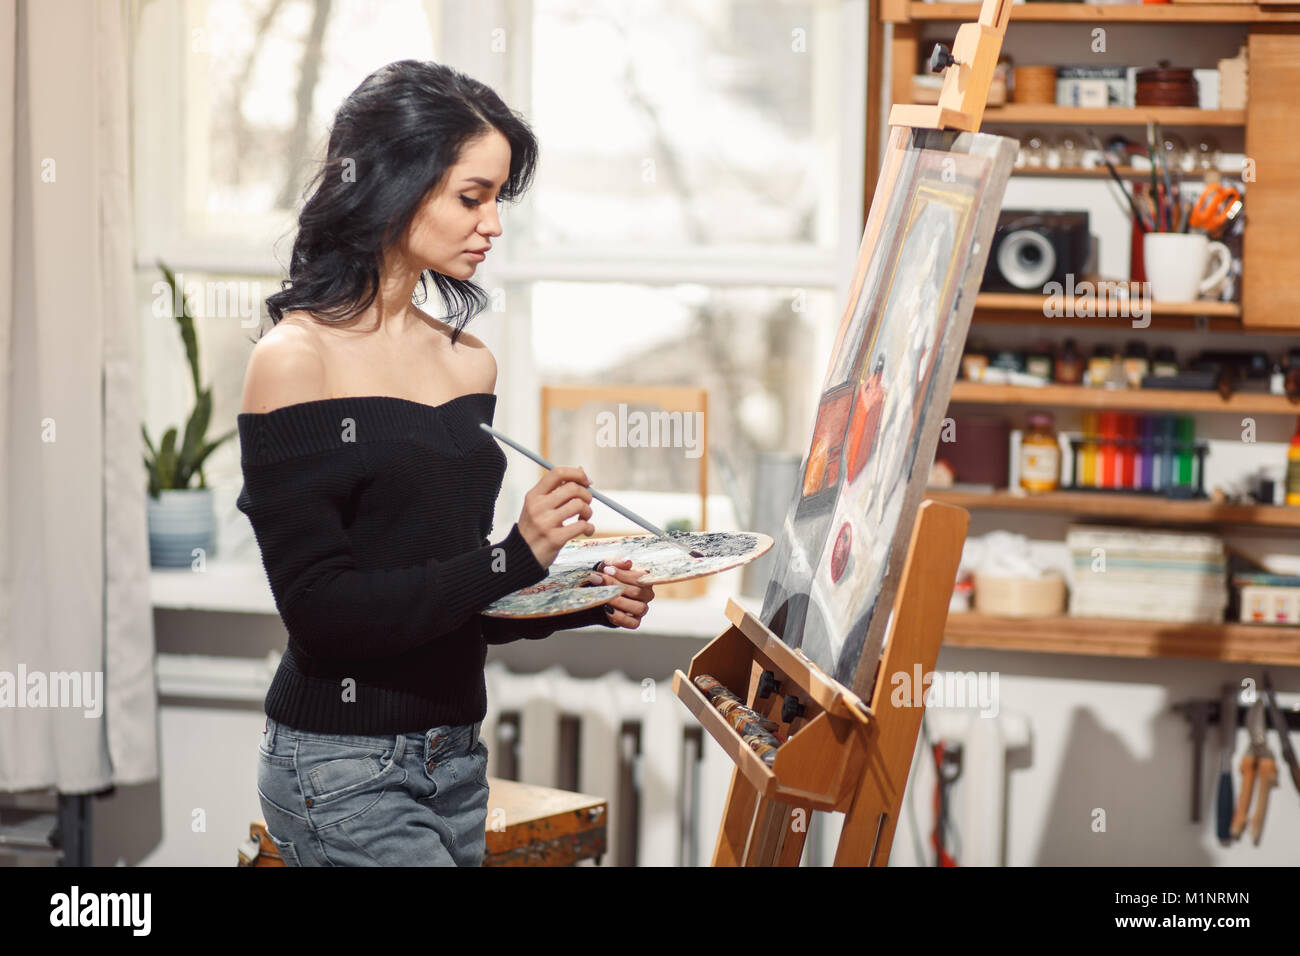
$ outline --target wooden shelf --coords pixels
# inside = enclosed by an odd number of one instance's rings
[[[1012,176],[1055,178],[1109,179],[1110,175],[1106,167],[1102,165],[1097,167],[1059,167],[1055,168],[1026,166],[1013,168]],[[1116,171],[1121,178],[1142,181],[1149,180],[1150,174],[1149,170],[1140,170],[1130,166],[1117,167]],[[1197,170],[1190,173],[1182,172],[1183,181],[1202,181],[1207,174],[1206,170]],[[1218,170],[1220,177],[1229,178],[1240,174]]]
[[[1219,504],[1202,500],[1182,501],[1140,494],[1073,492],[1067,491],[1028,495],[1016,494],[1009,491],[979,492],[933,489],[926,492],[928,498],[969,509],[1075,515],[1125,519],[1142,523],[1235,525],[1269,527],[1300,528],[1300,507],[1246,504]]]
[[[1178,316],[1199,316],[1230,318],[1241,318],[1241,307],[1239,303],[1214,301],[1174,302],[1152,302],[1140,303],[1150,310],[1151,315]],[[1043,315],[1048,296],[1037,294],[981,292],[976,297],[976,309],[1031,312],[1038,313],[1044,320],[1057,321],[1051,317]],[[1075,299],[1082,306],[1087,300]],[[1100,304],[1104,309],[1105,299]],[[1084,311],[1080,307],[1075,311]]]
[[[1122,312],[1120,301],[1113,306],[1105,297],[1091,303],[1093,312],[1107,313],[1113,311],[1118,314],[1089,314],[1089,299],[1076,298],[1072,315],[1052,316],[1045,313],[1046,296],[1018,293],[979,293],[972,317],[973,322],[983,324],[1050,325],[1054,327],[1081,326],[1114,330],[1133,327],[1134,317],[1131,313],[1139,311],[1137,307]],[[1228,302],[1199,301],[1186,303],[1139,303],[1144,319],[1153,328],[1164,330],[1242,332],[1241,304]]]
[[[1300,403],[1293,403],[1286,396],[1257,393],[1237,393],[1225,400],[1217,392],[1152,389],[1108,389],[1069,385],[1019,386],[986,384],[962,380],[955,383],[950,399],[952,403],[1002,404],[1146,411],[1208,412],[1300,415]]]
[[[1188,658],[1269,665],[1300,666],[1300,628],[1232,623],[1218,624],[1173,623],[1141,620],[1061,617],[1042,618],[1005,618],[969,612],[948,615],[944,643],[949,646],[1110,657]]]
[[[1162,127],[1239,127],[1245,124],[1245,110],[1205,110],[1193,107],[1134,107],[1092,108],[1037,104],[1010,103],[1004,106],[987,108],[983,115],[982,126],[986,127],[1001,123],[1010,124],[1035,124],[1085,126],[1145,126],[1151,120],[1159,122]]]
[[[1010,22],[1102,22],[1107,24],[1124,22],[1139,23],[1244,23],[1300,21],[1300,10],[1265,10],[1253,4],[1143,4],[1105,5],[1095,4],[1037,2],[1014,5]],[[970,2],[934,3],[913,2],[905,4],[905,14],[898,20],[975,21],[981,4]]]

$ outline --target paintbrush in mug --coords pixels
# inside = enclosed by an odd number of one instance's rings
[[[1169,157],[1163,132],[1158,121],[1154,121],[1154,129],[1162,168],[1168,207],[1169,231],[1176,231],[1177,223],[1177,215],[1173,187],[1169,165]]]
[[[1143,233],[1152,231],[1152,227],[1140,211],[1133,198],[1126,188],[1124,182],[1113,164],[1107,155],[1099,139],[1092,130],[1088,130],[1088,134],[1115,182],[1126,200],[1136,222]]]
[[[640,516],[609,498],[589,485],[586,486],[593,497],[668,543],[679,548],[695,558],[705,557],[702,553],[686,547],[673,539],[660,529]],[[553,470],[555,466],[542,457],[516,442],[484,423],[480,423],[480,428],[548,470]]]

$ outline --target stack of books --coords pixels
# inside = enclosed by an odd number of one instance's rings
[[[1065,542],[1070,553],[1069,616],[1140,619],[1180,622],[1223,623],[1228,599],[1227,557],[1222,538],[1216,534],[1177,532],[1103,526],[1071,525]]]

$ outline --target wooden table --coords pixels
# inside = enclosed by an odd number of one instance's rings
[[[586,858],[599,860],[606,851],[608,807],[606,800],[599,797],[489,777],[489,808],[486,829],[487,849],[483,866],[565,866]]]
[[[599,797],[490,777],[484,866],[566,866],[587,858],[600,861],[607,848],[608,801]],[[238,852],[238,866],[285,866],[278,851],[269,838],[263,819],[250,824],[250,839]]]

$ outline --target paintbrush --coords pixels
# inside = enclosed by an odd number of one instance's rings
[[[694,558],[703,558],[703,554],[695,550],[687,548],[650,522],[609,498],[589,485],[588,489],[595,498],[666,542],[684,551]],[[552,470],[556,467],[547,460],[492,428],[485,423],[480,423],[480,428],[548,470]]]
[[[1160,231],[1161,212],[1158,202],[1158,173],[1156,162],[1153,121],[1147,121],[1147,135],[1148,155],[1150,166],[1151,190],[1151,198],[1156,204],[1154,219],[1156,226],[1155,231]]]
[[[1173,189],[1169,165],[1169,160],[1162,131],[1159,123],[1155,120],[1154,127],[1156,142],[1160,157],[1168,206],[1169,231],[1176,231],[1176,219]]]
[[[1181,170],[1174,176],[1173,187],[1173,191],[1175,215],[1174,232],[1183,232],[1184,206],[1181,196],[1181,187],[1183,175]]]
[[[1112,177],[1127,201],[1135,220],[1144,233],[1151,229],[1126,187],[1115,167],[1111,162],[1098,138],[1093,131],[1089,129],[1088,133],[1099,152]]]

